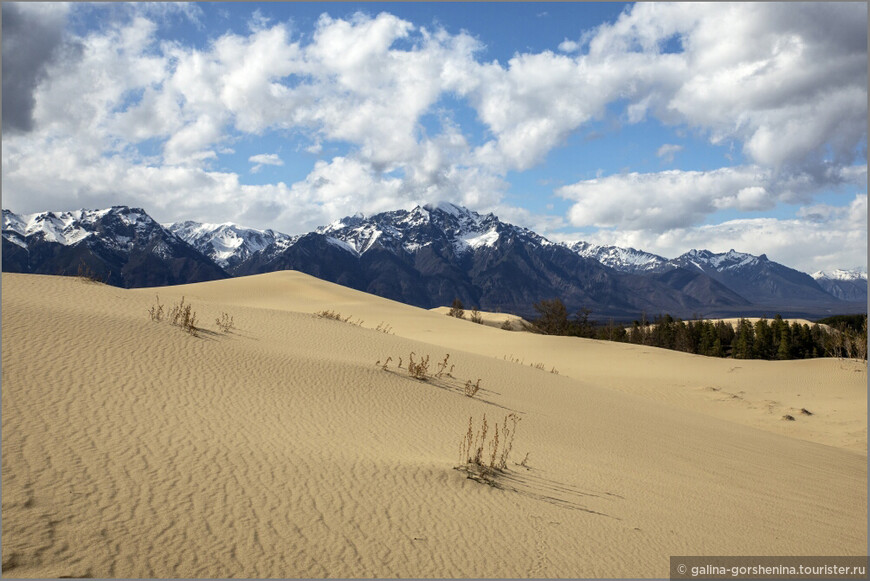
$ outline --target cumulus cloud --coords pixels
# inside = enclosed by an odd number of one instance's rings
[[[258,155],[250,156],[248,161],[255,164],[250,170],[252,173],[256,173],[260,171],[264,165],[279,166],[283,166],[284,163],[277,154],[256,154]]]
[[[505,63],[484,61],[485,47],[468,33],[427,28],[387,13],[336,18],[324,14],[308,34],[255,15],[245,33],[227,32],[198,47],[160,39],[162,21],[178,15],[199,23],[200,8],[189,4],[73,9],[119,11],[121,16],[79,38],[63,32],[69,8],[31,8],[16,3],[3,5],[3,125],[19,132],[3,138],[4,198],[21,211],[133,202],[162,213],[176,207],[177,216],[223,221],[237,207],[250,223],[259,215],[271,226],[294,232],[355,211],[373,212],[443,198],[481,210],[499,209],[540,227],[560,223],[646,233],[647,239],[699,225],[720,210],[760,211],[781,203],[811,205],[817,193],[846,184],[866,186],[866,165],[855,165],[866,153],[867,11],[866,4],[634,4],[613,22],[558,44],[559,52],[517,53]],[[531,216],[504,202],[508,175],[534,167],[588,123],[615,115],[621,123],[638,123],[652,116],[667,125],[689,128],[713,143],[730,143],[743,151],[745,161],[735,167],[604,176],[558,188],[557,195],[574,202],[566,217]],[[219,155],[244,136],[304,135],[317,159],[307,175],[290,184],[246,186],[235,173],[214,171]],[[484,130],[476,140],[448,114],[429,122],[447,99],[469,106]],[[665,142],[656,153],[663,163],[672,163],[681,146]],[[250,156],[253,173],[278,158],[274,153]],[[32,22],[30,39],[21,33],[23,21]],[[808,225],[820,211],[795,218]]]
[[[602,25],[590,41],[589,58],[599,62],[627,60],[639,52],[657,60],[679,60],[679,74],[651,84],[638,95],[647,101],[646,108],[666,122],[685,123],[707,130],[712,142],[736,139],[754,162],[777,167],[809,164],[830,152],[843,165],[861,156],[855,151],[864,136],[867,119],[867,4],[838,4],[835,9],[829,4],[755,3],[747,5],[728,3],[678,3],[664,4],[640,3],[623,13],[615,23]],[[683,52],[663,54],[666,43],[678,38]]]
[[[722,210],[757,211],[773,208],[779,202],[796,203],[809,201],[818,190],[852,184],[866,189],[866,166],[843,168],[829,166],[827,172],[782,175],[760,166],[739,166],[707,171],[693,171],[673,170],[645,174],[634,172],[581,181],[555,190],[558,196],[575,202],[568,214],[571,224],[578,227],[591,226],[660,232],[701,223],[710,215]]]

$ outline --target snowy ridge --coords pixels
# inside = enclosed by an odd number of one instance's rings
[[[615,246],[597,245],[582,241],[570,243],[564,243],[566,247],[583,257],[592,258],[616,270],[626,272],[635,272],[652,271],[660,268],[667,263],[667,259],[657,255],[631,248],[626,248]]]
[[[842,269],[837,269],[830,271],[817,271],[811,274],[812,277],[817,280],[823,279],[827,280],[848,281],[868,280],[867,269],[864,267],[857,267],[855,268],[846,270]]]
[[[52,242],[67,246],[74,245],[90,237],[100,236],[107,242],[115,247],[129,250],[134,243],[132,238],[105,227],[112,222],[131,228],[138,234],[147,234],[149,230],[161,227],[141,209],[122,206],[115,206],[107,209],[97,210],[81,210],[62,212],[45,212],[19,215],[7,210],[3,209],[3,237],[13,243],[23,248],[28,248],[27,239],[37,239],[43,242]]]
[[[502,223],[492,213],[482,216],[476,212],[445,202],[414,207],[410,210],[401,210],[380,213],[369,217],[359,214],[337,220],[326,226],[319,228],[315,232],[344,242],[348,250],[359,256],[376,246],[413,254],[437,240],[448,241],[458,254],[496,245],[503,234],[508,232],[538,239],[539,243],[544,243],[544,239],[529,231]]]
[[[272,230],[260,230],[242,227],[232,223],[214,224],[185,221],[163,225],[169,230],[223,267],[227,267],[230,263],[243,261],[253,254],[268,248],[272,251],[279,252],[289,246],[295,238]]]

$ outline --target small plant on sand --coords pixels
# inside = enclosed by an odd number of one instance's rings
[[[152,321],[161,321],[164,313],[164,305],[159,303],[159,295],[155,295],[156,297],[156,304],[152,305],[148,311],[150,317]]]
[[[448,316],[452,316],[460,319],[464,318],[464,306],[462,302],[459,298],[455,298],[448,313],[447,312]]]
[[[474,397],[474,396],[480,388],[481,379],[479,378],[476,383],[472,383],[471,380],[467,380],[467,381],[464,387],[464,392],[467,397]]]
[[[440,378],[444,373],[448,366],[448,361],[450,356],[448,352],[440,363],[438,363],[438,370],[435,375],[436,378]],[[450,372],[446,373],[449,377]],[[451,370],[452,372],[452,365]]]
[[[191,335],[197,337],[198,333],[196,314],[189,303],[185,305],[185,300],[183,296],[181,301],[173,306],[168,315],[169,321],[172,325],[180,327]]]
[[[340,313],[330,310],[321,310],[314,314],[320,318],[324,318],[334,320],[351,324],[358,326],[362,326],[363,320],[351,321],[352,315],[348,315],[347,317],[343,317]]]
[[[502,324],[500,328],[503,330],[512,331],[514,330],[513,327],[512,323],[508,320],[506,319]]]
[[[429,355],[427,355],[418,362],[413,361],[415,353],[411,352],[409,356],[408,369],[409,375],[419,380],[425,381],[428,377]]]
[[[483,318],[476,306],[471,310],[470,320],[474,323],[483,324]]]
[[[512,412],[505,417],[500,431],[496,423],[493,437],[487,445],[488,425],[485,414],[480,429],[475,432],[474,428],[473,417],[469,417],[468,428],[460,445],[460,465],[456,468],[467,470],[470,478],[474,476],[492,485],[495,474],[506,469],[509,455],[511,451],[517,424],[521,418],[516,414]]]
[[[234,324],[233,317],[226,313],[222,311],[220,317],[216,318],[216,324],[219,329],[224,333],[228,333],[235,328]]]
[[[387,334],[394,334],[391,325],[390,325],[383,322],[379,323],[375,330]]]

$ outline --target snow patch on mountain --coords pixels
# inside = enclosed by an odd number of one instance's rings
[[[564,243],[566,247],[583,257],[594,259],[616,270],[626,272],[637,272],[650,271],[660,268],[667,263],[667,259],[657,255],[631,248],[625,248],[616,246],[598,245],[583,241],[579,241],[571,243]]]
[[[829,271],[820,270],[811,274],[812,277],[817,280],[823,279],[830,280],[849,281],[868,280],[867,268],[863,267],[857,267],[852,269],[836,269]]]

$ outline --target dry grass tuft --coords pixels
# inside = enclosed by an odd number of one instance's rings
[[[477,307],[473,307],[471,312],[470,317],[471,322],[483,325],[483,319]]]
[[[377,326],[375,330],[387,334],[394,334],[391,325],[390,325],[386,323],[382,322],[377,325]]]
[[[418,362],[413,361],[415,353],[411,352],[409,356],[408,369],[409,375],[419,380],[426,381],[428,377],[429,355],[427,355]]]
[[[502,324],[500,328],[503,330],[512,331],[514,330],[514,328],[511,322],[511,321],[506,319]]]
[[[447,368],[450,355],[449,356],[449,352],[439,364],[438,362],[438,370],[434,376],[440,378],[444,373]],[[448,372],[447,375],[450,376],[450,372]],[[453,368],[451,365],[451,372]]]
[[[170,324],[180,327],[194,337],[198,336],[198,329],[196,325],[197,321],[196,314],[192,309],[191,303],[185,304],[185,299],[183,295],[181,302],[174,305],[170,311],[168,316]]]
[[[222,311],[220,317],[216,318],[216,324],[219,329],[224,333],[228,333],[235,328],[234,323],[233,317],[226,313]]]
[[[161,321],[164,313],[164,305],[159,303],[159,295],[155,295],[156,297],[156,304],[152,305],[148,311],[150,317],[152,321]]]
[[[500,432],[499,425],[495,424],[494,436],[487,446],[488,424],[485,414],[480,428],[476,433],[474,429],[473,417],[469,417],[468,428],[460,445],[460,464],[457,468],[464,469],[477,476],[490,484],[497,472],[506,470],[508,458],[511,452],[517,424],[521,418],[513,412],[504,417]],[[484,456],[484,451],[488,447],[488,464]]]
[[[481,379],[479,378],[475,384],[472,383],[471,380],[467,380],[464,388],[464,392],[466,396],[470,397],[474,397],[474,396],[480,388]]]
[[[348,315],[347,317],[343,317],[340,313],[330,310],[321,310],[314,314],[320,318],[324,318],[334,320],[351,324],[358,326],[362,326],[363,320],[351,321],[352,315]]]

